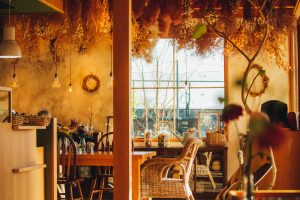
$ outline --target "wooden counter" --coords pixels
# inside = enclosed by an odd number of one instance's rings
[[[43,147],[36,148],[36,129],[20,130],[13,130],[10,123],[0,123],[0,188],[1,200],[44,200],[44,151]]]

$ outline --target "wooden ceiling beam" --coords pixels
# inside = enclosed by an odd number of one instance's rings
[[[294,10],[293,14],[294,14],[298,21],[300,14],[300,0],[297,0]]]

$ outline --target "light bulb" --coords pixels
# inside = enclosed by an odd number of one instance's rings
[[[113,76],[111,71],[109,79],[109,84],[108,82],[109,86],[109,87],[113,87]]]
[[[15,89],[19,87],[15,73],[13,76],[13,80],[11,86],[11,88]]]
[[[71,84],[70,82],[68,91],[71,93],[72,91],[72,82]]]
[[[54,82],[53,80],[52,88],[56,89],[60,88],[60,83],[58,77],[57,73],[56,75],[55,73]]]
[[[188,91],[189,88],[188,83],[186,80],[185,83],[184,87],[185,91]]]

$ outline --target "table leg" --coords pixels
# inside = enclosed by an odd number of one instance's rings
[[[141,164],[139,159],[135,159],[137,160],[132,160],[132,200],[140,200],[140,164]]]

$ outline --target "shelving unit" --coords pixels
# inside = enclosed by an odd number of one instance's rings
[[[24,125],[20,126],[13,126],[13,130],[29,130],[42,129],[46,129],[46,126],[27,126]]]

